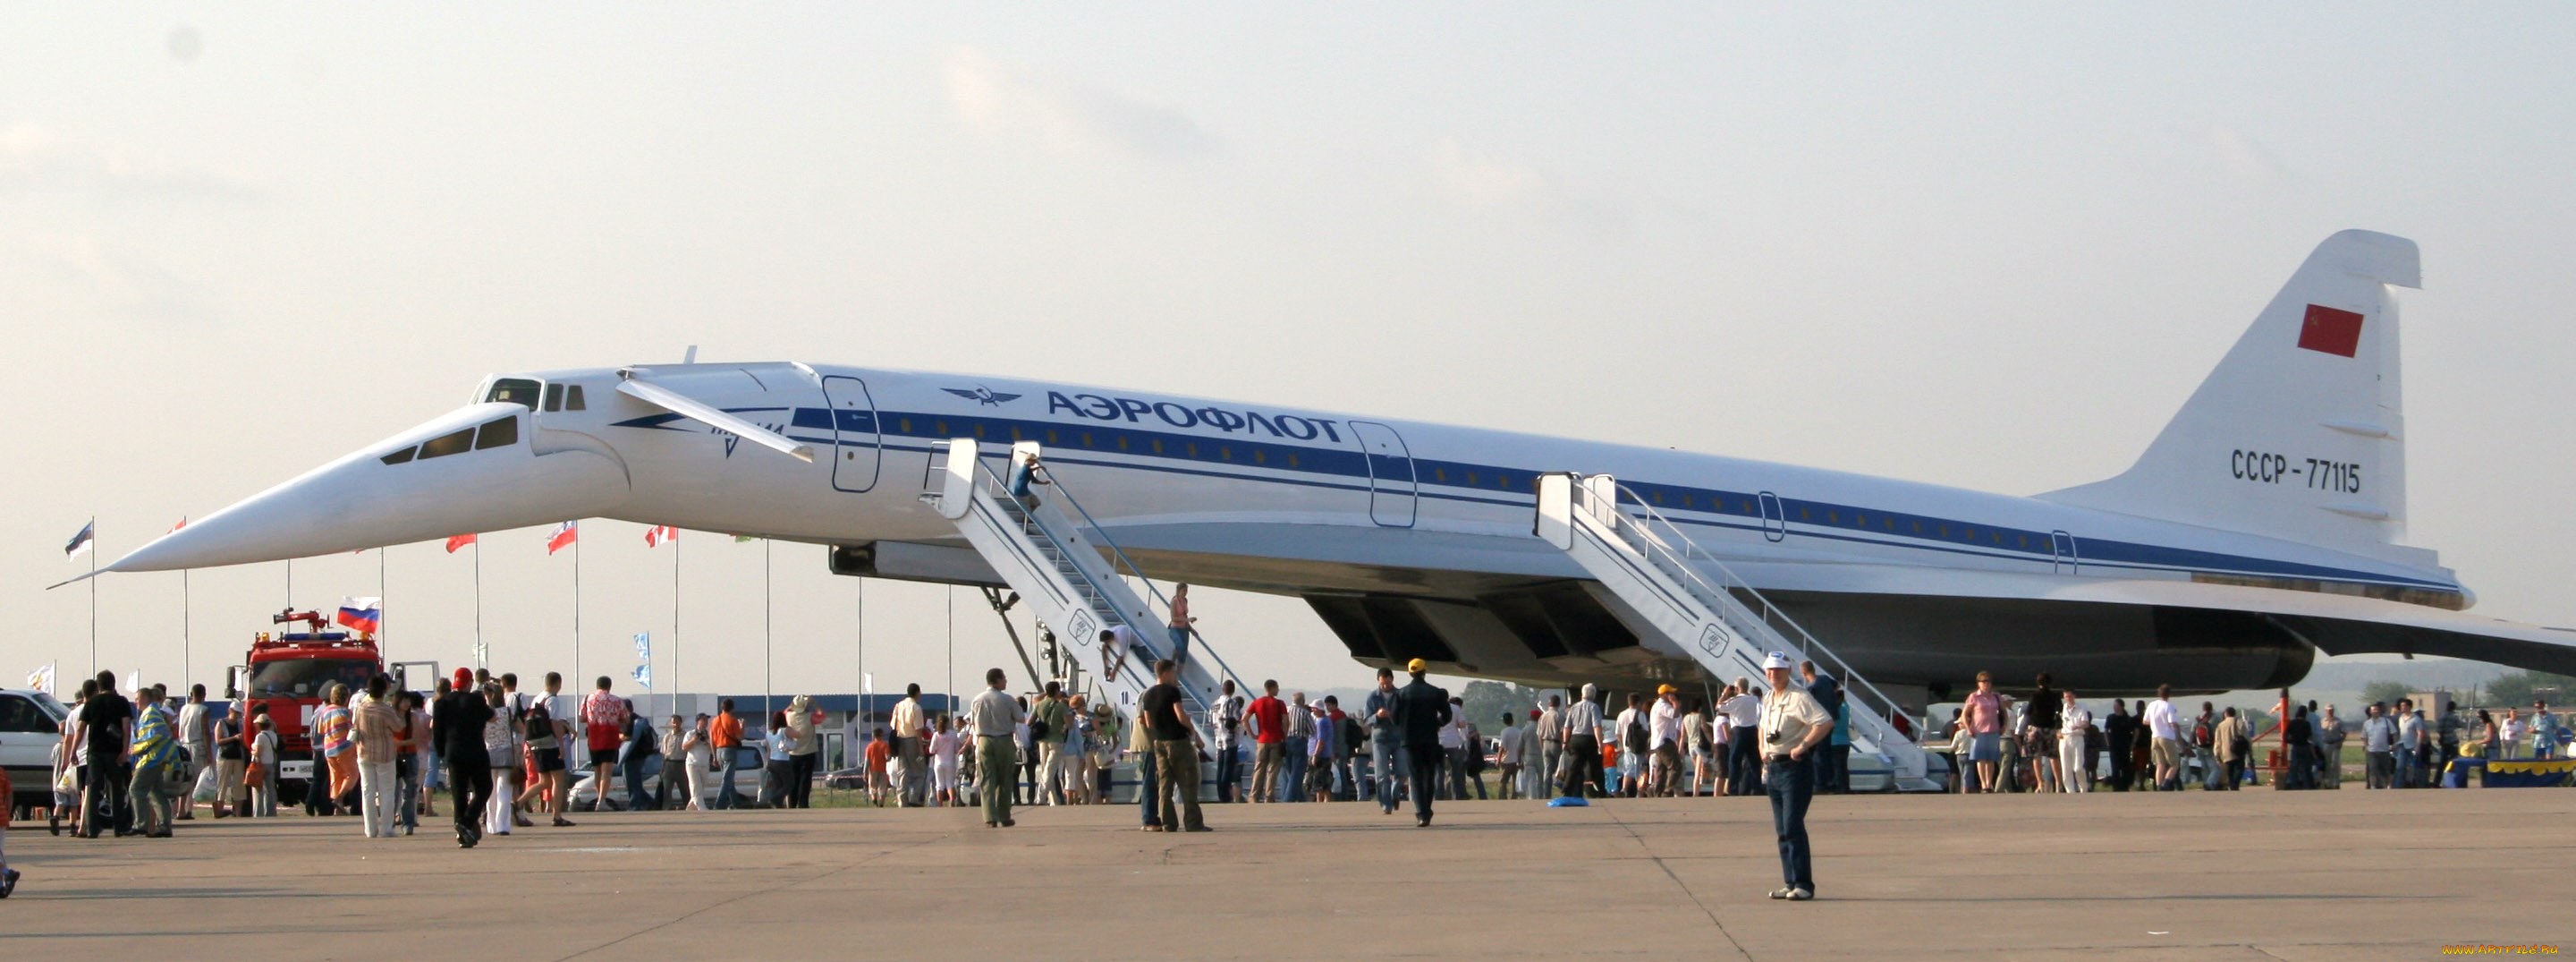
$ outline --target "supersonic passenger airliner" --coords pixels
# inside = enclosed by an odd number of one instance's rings
[[[978,437],[987,458],[1030,440],[1111,538],[1154,578],[1303,597],[1357,660],[1427,659],[1440,671],[1554,686],[1590,681],[1625,687],[1674,674],[1672,660],[1638,644],[1639,623],[1562,553],[1533,535],[1534,479],[1542,472],[1612,473],[1880,686],[1903,700],[1941,699],[1983,668],[2015,679],[2043,669],[2087,693],[2274,687],[2298,681],[2318,651],[2432,653],[2576,673],[2576,633],[2467,615],[2473,596],[2430,550],[2401,545],[2405,510],[2397,314],[2388,286],[2420,286],[2417,246],[2390,235],[2345,230],[2319,245],[2131,469],[2108,480],[2024,498],[1719,456],[1050,382],[793,363],[647,365],[492,376],[467,405],[204,517],[123,557],[105,571],[168,570],[284,559],[594,516],[823,544],[841,573],[973,584],[1000,583],[949,522],[921,501],[937,440]]]

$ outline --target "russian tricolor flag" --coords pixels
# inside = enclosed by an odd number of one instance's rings
[[[366,634],[375,634],[381,631],[381,599],[377,597],[344,597],[335,620],[338,624]]]
[[[567,521],[560,524],[549,536],[546,545],[549,555],[575,543],[577,539],[577,528],[575,522]]]

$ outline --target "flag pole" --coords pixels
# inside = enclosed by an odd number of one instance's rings
[[[572,629],[574,674],[576,689],[584,677],[581,672],[580,591],[581,551],[577,526],[575,522],[573,549]]]
[[[483,608],[480,587],[480,545],[478,536],[473,543],[474,555],[473,587],[475,603],[474,607],[475,613],[474,624],[477,668],[488,668],[488,652],[483,633],[482,620]]]
[[[97,580],[95,576],[97,572],[96,562],[98,553],[95,547],[94,517],[92,523],[89,556],[89,575],[88,581],[89,603],[89,633],[90,637],[89,650],[89,670],[92,677],[96,677],[98,671],[96,651],[97,643]]]
[[[775,710],[773,686],[774,678],[771,667],[773,604],[771,589],[771,539],[762,539],[764,555],[764,693],[763,712],[764,716]]]
[[[182,568],[183,607],[182,618],[183,652],[183,688],[186,682],[193,679],[193,653],[191,627],[191,613],[190,570]]]
[[[674,582],[673,611],[674,665],[675,683],[679,679],[680,671],[680,652],[679,645],[681,550],[676,542],[677,529],[673,528],[674,563],[673,568]]]
[[[387,547],[381,546],[377,549],[379,553],[379,593],[378,597],[379,613],[377,629],[374,634],[378,641],[380,656],[389,652],[381,611],[382,602],[385,594],[387,564],[386,559]]]

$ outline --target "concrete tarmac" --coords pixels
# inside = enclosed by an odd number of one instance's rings
[[[1443,803],[1430,830],[1364,803],[1209,806],[1210,834],[1141,834],[1132,806],[1019,810],[1017,829],[986,830],[974,810],[849,809],[580,815],[577,828],[529,828],[463,852],[441,822],[408,839],[365,840],[355,819],[197,820],[171,840],[49,838],[41,823],[11,829],[5,850],[26,881],[0,908],[0,957],[145,956],[312,959],[448,954],[522,959],[911,957],[1359,959],[1626,956],[1699,959],[1936,958],[2418,959],[2455,944],[2576,946],[2568,790],[2372,791],[1819,798],[1812,812],[1820,900],[1799,904],[1765,899],[1780,877],[1767,804],[1759,798],[1610,801],[1557,810],[1532,802]]]

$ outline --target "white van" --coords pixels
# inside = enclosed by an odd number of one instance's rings
[[[52,802],[52,747],[59,742],[67,708],[42,691],[0,688],[0,768],[5,768],[13,788],[12,806],[50,806]]]

